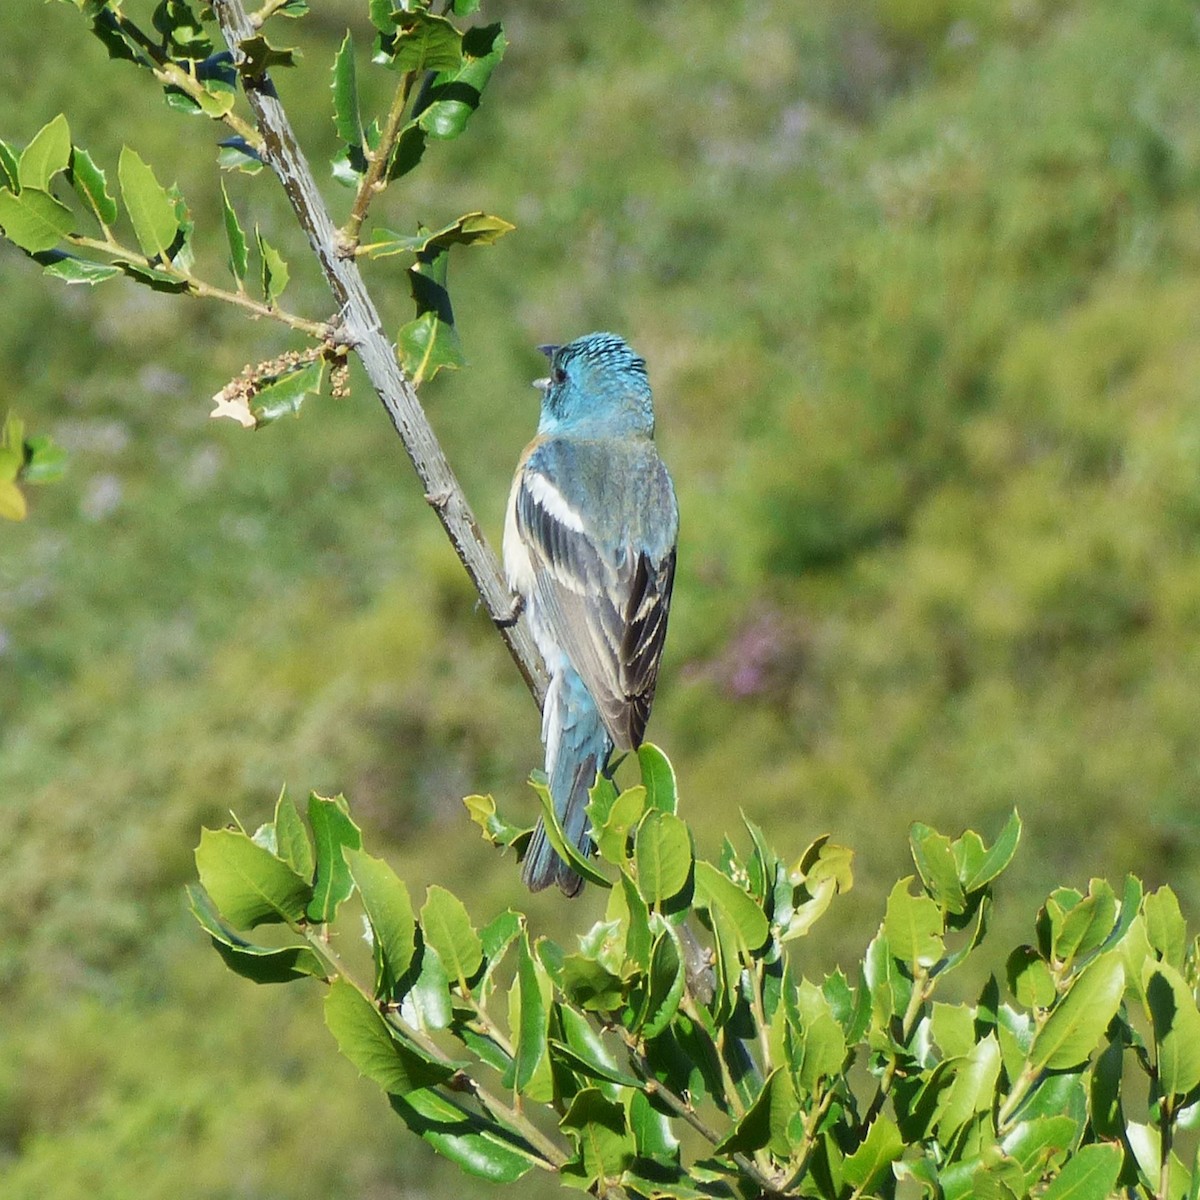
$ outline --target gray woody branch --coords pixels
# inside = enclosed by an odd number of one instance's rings
[[[278,177],[318,259],[340,311],[339,339],[354,348],[422,483],[426,498],[435,511],[489,614],[540,707],[544,700],[547,679],[544,666],[523,616],[512,622],[513,602],[497,558],[487,542],[417,398],[416,393],[403,374],[355,260],[338,256],[338,234],[284,109],[268,77],[244,80],[244,90],[264,140],[263,157]],[[213,0],[213,7],[224,38],[239,66],[242,60],[241,42],[257,34],[241,0]]]

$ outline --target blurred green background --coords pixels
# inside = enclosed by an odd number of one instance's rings
[[[744,808],[789,856],[823,831],[856,849],[857,885],[811,939],[811,972],[857,960],[907,859],[904,831],[912,820],[993,836],[1016,804],[1027,839],[998,899],[995,968],[1052,885],[1126,873],[1174,885],[1191,914],[1200,888],[1200,30],[1192,0],[760,0],[754,3],[500,0],[482,14],[505,21],[512,47],[466,137],[429,154],[375,215],[402,230],[484,207],[520,227],[495,247],[457,254],[450,280],[470,365],[422,393],[470,498],[497,544],[511,470],[536,421],[537,344],[610,327],[646,355],[683,514],[680,573],[652,735],[676,761],[685,810],[710,854]],[[536,713],[446,543],[377,401],[357,376],[351,400],[310,399],[303,415],[253,435],[208,417],[210,396],[243,367],[290,345],[280,330],[118,282],[92,292],[56,284],[10,246],[0,244],[0,401],[71,452],[66,481],[33,493],[31,519],[0,534],[0,1194],[58,1200],[463,1195],[462,1179],[406,1133],[321,1027],[319,988],[260,989],[226,974],[181,900],[200,824],[265,820],[280,786],[346,793],[375,853],[386,853],[417,895],[435,878],[459,892],[480,920],[513,903],[561,939],[592,923],[604,900],[523,895],[512,863],[485,846],[459,804],[463,793],[492,790],[507,810],[533,812],[524,776],[540,759]],[[0,7],[0,137],[22,143],[58,111],[111,175],[125,141],[186,190],[213,280],[223,258],[211,124],[170,114],[146,78],[106,57],[71,6],[14,0]],[[364,3],[316,0],[310,20],[283,28],[306,49],[304,71],[278,84],[321,176],[333,144],[326,71],[347,25],[369,46]],[[272,180],[229,179],[235,205],[291,257],[289,307],[322,319],[329,302]],[[402,269],[388,259],[371,284],[393,330],[411,314]],[[329,183],[340,216],[350,195]]]

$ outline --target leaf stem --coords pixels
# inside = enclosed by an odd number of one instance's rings
[[[154,268],[185,283],[187,293],[200,298],[213,299],[234,305],[258,317],[270,318],[317,339],[325,339],[331,330],[328,323],[315,322],[256,300],[243,291],[235,292],[209,284],[168,262],[161,262]],[[135,262],[146,257],[142,254],[122,245],[110,236],[105,241],[80,235],[69,235],[66,240],[73,246],[100,252],[117,259],[127,259]]]
[[[398,85],[387,116],[379,145],[374,151],[366,150],[368,166],[361,180],[348,218],[339,235],[339,252],[351,257],[357,253],[361,229],[373,197],[387,186],[384,176],[400,133],[404,126],[404,116],[416,74],[411,70],[406,72]]]
[[[162,57],[153,70],[155,77],[164,87],[173,86],[182,91],[203,108],[202,98],[211,100],[211,96],[196,77],[168,58]],[[263,137],[248,123],[231,110],[217,115],[207,114],[213,119],[222,121],[236,134],[243,139],[257,152],[262,153]]]

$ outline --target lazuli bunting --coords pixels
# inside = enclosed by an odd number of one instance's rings
[[[641,743],[652,704],[665,635],[675,568],[679,512],[671,479],[655,448],[652,397],[644,363],[618,335],[596,332],[562,346],[541,347],[550,360],[550,377],[536,382],[544,390],[538,432],[521,457],[510,495],[503,541],[504,568],[509,585],[521,600],[550,676],[542,727],[550,792],[566,836],[586,855],[591,847],[586,812],[588,793],[614,750],[633,750]],[[535,892],[555,881],[568,896],[577,893],[583,881],[553,850],[539,821],[524,859],[523,880]]]

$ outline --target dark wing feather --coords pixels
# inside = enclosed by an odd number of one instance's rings
[[[535,585],[532,599],[541,618],[591,693],[615,745],[620,749],[635,748],[641,742],[650,711],[665,634],[675,562],[673,547],[659,562],[624,547],[610,554],[584,532],[571,527],[541,502],[528,486],[520,487],[517,498],[517,519],[534,567]]]

